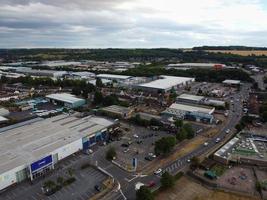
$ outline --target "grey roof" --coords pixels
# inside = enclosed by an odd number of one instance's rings
[[[181,94],[181,95],[177,97],[177,99],[192,100],[196,101],[200,101],[205,98],[203,97],[205,96],[200,96],[188,94]]]
[[[30,164],[32,162],[42,158],[47,155],[59,148],[66,145],[78,140],[86,136],[91,135],[108,127],[114,124],[114,122],[103,118],[93,116],[89,116],[84,118],[78,118],[74,116],[64,115],[60,115],[55,117],[24,125],[25,126],[15,127],[0,133],[0,174],[6,172],[19,166],[26,165]]]
[[[70,103],[72,104],[79,101],[83,100],[83,99],[75,97],[76,96],[66,93],[55,93],[57,94],[52,94],[45,96],[48,98],[64,102]]]

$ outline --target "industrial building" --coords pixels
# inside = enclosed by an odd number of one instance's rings
[[[53,169],[56,164],[63,159],[81,150],[87,150],[91,146],[106,139],[109,133],[113,131],[117,126],[117,122],[94,116],[90,116],[83,118],[79,118],[67,115],[60,115],[52,118],[33,120],[0,129],[0,191],[10,186],[28,179],[34,180]]]
[[[227,66],[223,64],[213,63],[178,63],[176,64],[171,64],[167,65],[168,70],[169,69],[171,68],[180,69],[189,69],[194,68],[211,69],[220,70],[226,67]]]
[[[101,79],[105,79],[119,82],[124,81],[131,78],[131,76],[118,75],[112,74],[98,74],[96,77]]]
[[[105,107],[100,109],[100,112],[105,114],[109,116],[120,118],[124,118],[125,119],[131,117],[131,115],[133,111],[133,109],[128,107],[126,107],[115,105],[110,105],[112,106]]]
[[[227,86],[240,86],[241,82],[240,80],[228,80],[228,79],[222,82],[222,83]]]
[[[15,71],[18,73],[21,73],[25,75],[35,76],[39,76],[55,78],[60,78],[67,74],[67,72],[65,71],[46,70],[41,70],[33,69],[26,67],[17,67],[16,69],[15,67]]]
[[[182,94],[180,95],[176,98],[177,103],[178,102],[190,103],[195,104],[200,104],[205,98],[204,96],[200,96],[188,94]]]
[[[215,160],[222,163],[227,165],[228,164],[232,162],[236,163],[251,164],[261,166],[266,166],[267,164],[267,137],[262,135],[249,134],[245,133],[240,133],[235,137],[233,138],[221,148],[217,151],[215,152],[214,157]]]
[[[187,85],[195,81],[195,79],[193,78],[185,77],[169,76],[162,75],[158,77],[160,78],[159,79],[146,83],[139,84],[137,87],[138,89],[145,90],[145,91],[158,93],[159,92],[167,92],[171,90],[172,89],[176,89],[183,86]]]
[[[210,99],[203,96],[200,96],[188,94],[181,94],[176,98],[176,102],[178,103],[182,103],[197,104],[205,105],[210,106],[216,106],[214,107],[220,106],[225,107],[225,101]]]
[[[171,106],[164,111],[163,110],[162,115],[169,117],[172,117],[181,119],[185,119],[195,121],[208,123],[212,123],[214,118],[213,115],[215,108],[211,107],[206,107],[194,106],[183,104],[173,103]]]
[[[54,94],[51,94],[46,96],[46,99],[50,102],[54,104],[69,108],[76,108],[82,106],[86,103],[85,99],[74,97],[76,96],[66,93],[58,93]]]

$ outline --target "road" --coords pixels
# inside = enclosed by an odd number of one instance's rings
[[[226,135],[226,130],[229,129],[232,131],[235,131],[235,126],[240,120],[242,116],[242,100],[248,98],[250,85],[246,84],[241,87],[240,92],[231,95],[228,99],[232,99],[233,103],[231,103],[229,112],[228,119],[225,125],[221,130],[220,133],[210,140],[208,142],[208,146],[201,146],[188,154],[174,161],[166,166],[162,166],[163,172],[167,171],[173,174],[175,174],[185,167],[189,165],[188,160],[195,156],[199,156],[210,150],[215,148],[217,146],[222,144]],[[111,174],[113,175],[116,180],[120,183],[122,191],[127,199],[131,200],[135,199],[135,184],[138,182],[147,183],[153,180],[158,186],[160,183],[160,176],[153,175],[149,175],[144,177],[138,177],[133,179],[135,173],[129,173],[123,170],[112,164],[105,159],[104,151],[97,151],[94,155],[93,160],[97,160],[99,165]],[[112,194],[112,199],[123,199],[119,193],[117,194]],[[216,143],[217,138],[221,139],[221,143]]]

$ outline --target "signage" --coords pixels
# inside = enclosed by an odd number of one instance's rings
[[[46,157],[33,163],[30,165],[31,169],[31,173],[32,172],[36,171],[50,164],[52,164],[52,155],[50,155]]]

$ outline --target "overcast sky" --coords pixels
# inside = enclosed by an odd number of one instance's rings
[[[259,46],[267,46],[267,0],[0,0],[0,48],[27,47],[55,47],[78,48],[104,48],[108,47],[137,48],[165,47],[180,48],[207,45],[236,45]]]

